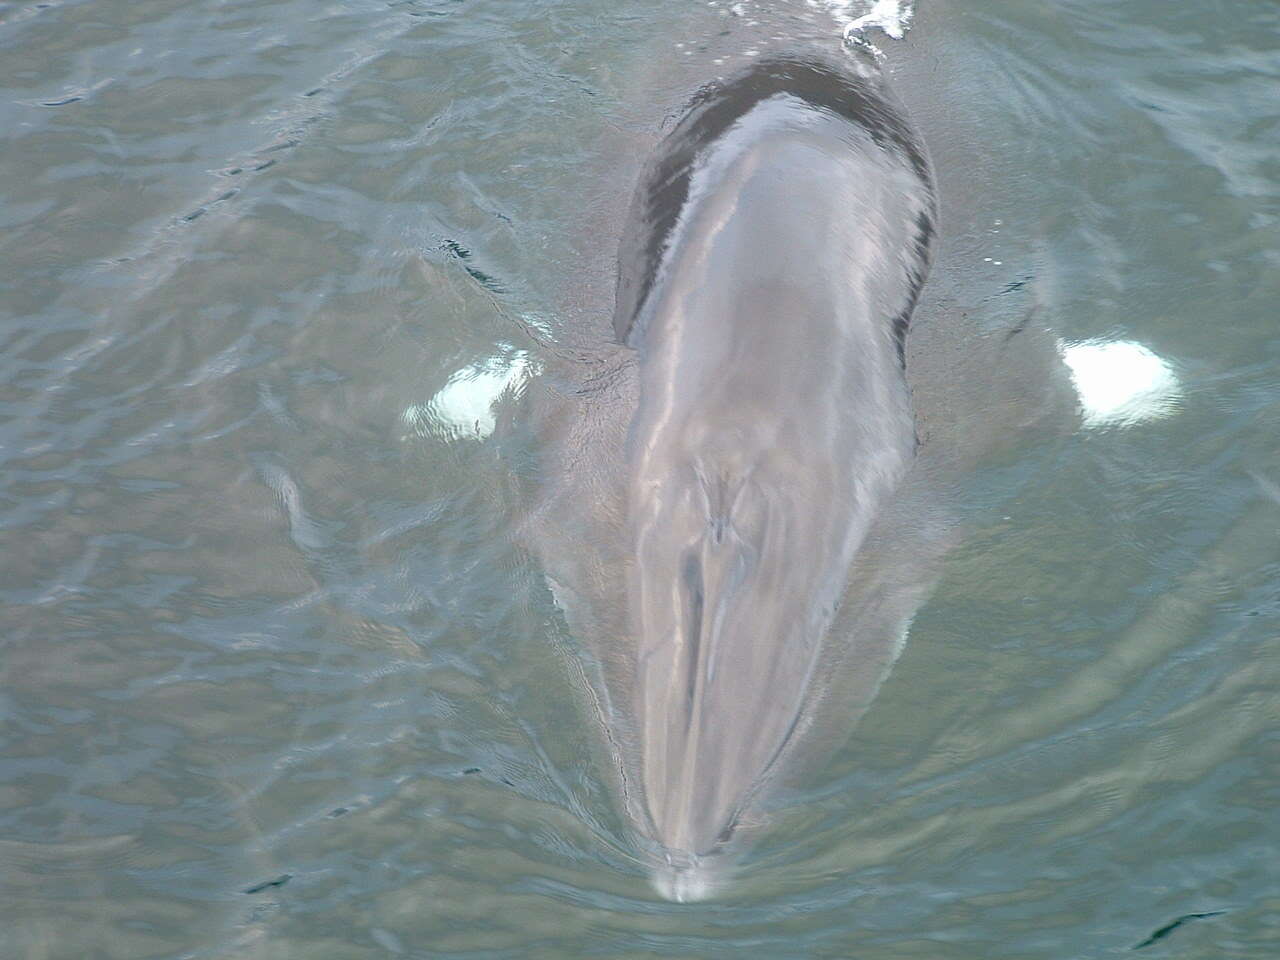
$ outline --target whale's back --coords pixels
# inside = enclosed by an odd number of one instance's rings
[[[853,562],[871,526],[907,469],[916,443],[902,350],[907,324],[929,266],[936,217],[932,183],[923,148],[875,78],[821,59],[782,56],[763,61],[733,80],[706,90],[660,146],[642,176],[620,250],[615,332],[635,352],[638,401],[627,435],[628,626],[637,650],[632,690],[646,828],[680,877],[667,884],[676,890],[729,840],[742,813],[777,769],[826,691],[816,671]]]

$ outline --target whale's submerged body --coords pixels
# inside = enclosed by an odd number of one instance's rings
[[[931,174],[923,147],[873,70],[809,55],[772,57],[701,93],[646,166],[621,243],[614,329],[620,344],[613,362],[570,400],[578,412],[556,440],[571,451],[543,506],[539,554],[569,624],[599,665],[592,686],[628,812],[661,893],[680,900],[705,896],[763,789],[784,773],[815,721],[847,684],[868,701],[894,659],[907,611],[871,610],[863,622],[840,613],[860,553],[911,464],[917,441],[904,365],[906,328],[930,264],[936,217]]]

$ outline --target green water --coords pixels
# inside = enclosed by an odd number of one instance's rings
[[[329,3],[57,0],[0,6],[0,958],[859,958],[1276,958],[1280,949],[1280,125],[1280,9],[1259,0],[921,3],[904,41],[876,37],[893,83],[931,148],[942,198],[942,245],[918,322],[994,327],[1030,312],[1060,340],[1141,343],[1177,377],[1159,414],[1013,440],[967,478],[964,533],[881,694],[833,765],[790,795],[725,897],[695,906],[662,902],[631,858],[561,653],[564,624],[536,569],[514,543],[523,434],[489,435],[548,345],[609,319],[612,256],[638,166],[691,92],[755,49],[839,32],[821,4],[452,0]]]

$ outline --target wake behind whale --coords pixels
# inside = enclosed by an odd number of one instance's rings
[[[937,204],[925,149],[872,66],[806,53],[771,56],[700,92],[642,172],[619,251],[614,353],[575,391],[567,392],[558,424],[545,439],[556,451],[531,532],[547,578],[582,651],[585,676],[626,813],[659,891],[673,900],[699,899],[713,892],[767,793],[804,755],[811,730],[864,709],[895,659],[921,590],[852,582],[850,574],[913,461],[917,441],[905,368],[906,329],[932,259]],[[857,609],[840,611],[853,590]]]

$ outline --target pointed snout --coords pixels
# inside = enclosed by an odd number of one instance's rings
[[[700,856],[679,851],[664,850],[650,870],[650,879],[653,887],[658,894],[667,900],[678,903],[691,903],[705,900],[714,896],[723,883],[726,870],[723,858],[717,855]]]

